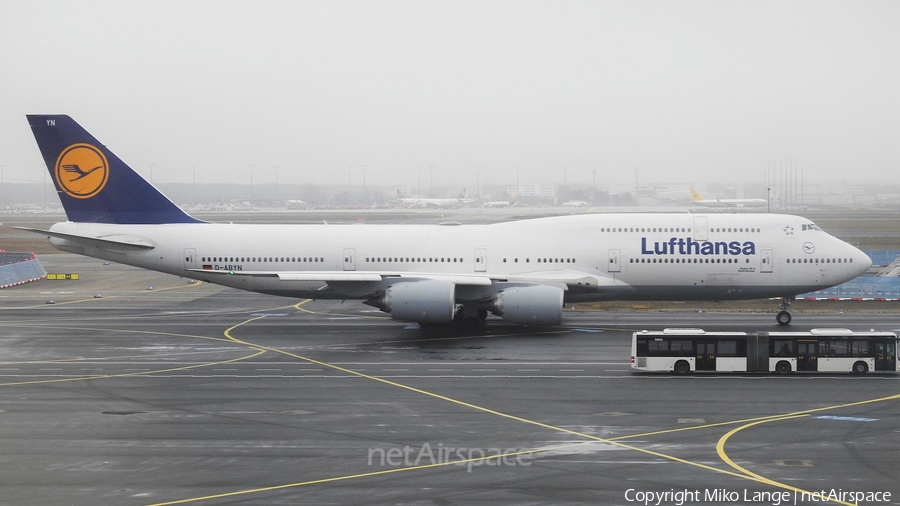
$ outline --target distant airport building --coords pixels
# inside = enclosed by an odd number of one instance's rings
[[[510,197],[515,200],[526,197],[535,197],[541,199],[547,199],[551,200],[555,198],[556,194],[556,188],[554,183],[543,183],[541,184],[533,184],[513,186],[507,188],[507,192]]]

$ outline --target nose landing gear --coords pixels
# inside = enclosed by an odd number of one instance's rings
[[[789,305],[797,299],[793,296],[786,296],[781,298],[781,303],[778,308],[779,310],[776,316],[776,320],[779,325],[786,326],[790,324],[792,319],[792,314],[788,311]]]

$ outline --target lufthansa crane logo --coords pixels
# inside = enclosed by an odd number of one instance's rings
[[[58,157],[55,168],[55,176],[58,187],[69,196],[80,199],[85,199],[93,197],[103,189],[108,181],[109,173],[108,161],[100,149],[90,144],[78,143],[65,148]]]

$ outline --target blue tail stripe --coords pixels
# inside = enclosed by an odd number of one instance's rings
[[[65,115],[28,115],[27,117],[69,221],[79,222],[130,224],[194,223],[199,221],[186,213],[132,169],[71,118]],[[75,163],[66,163],[68,153],[72,153],[82,148],[88,154],[101,152],[109,167],[102,167],[103,162],[89,163],[84,168]],[[69,181],[72,187],[64,188],[61,177]],[[97,155],[93,155],[98,161],[103,159]]]

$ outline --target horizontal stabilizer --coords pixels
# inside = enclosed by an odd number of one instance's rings
[[[11,227],[16,229],[35,233],[55,238],[67,240],[78,244],[92,246],[107,249],[113,248],[120,249],[134,249],[141,250],[154,249],[156,245],[144,239],[123,235],[112,235],[101,237],[95,237],[83,236],[25,227]]]

